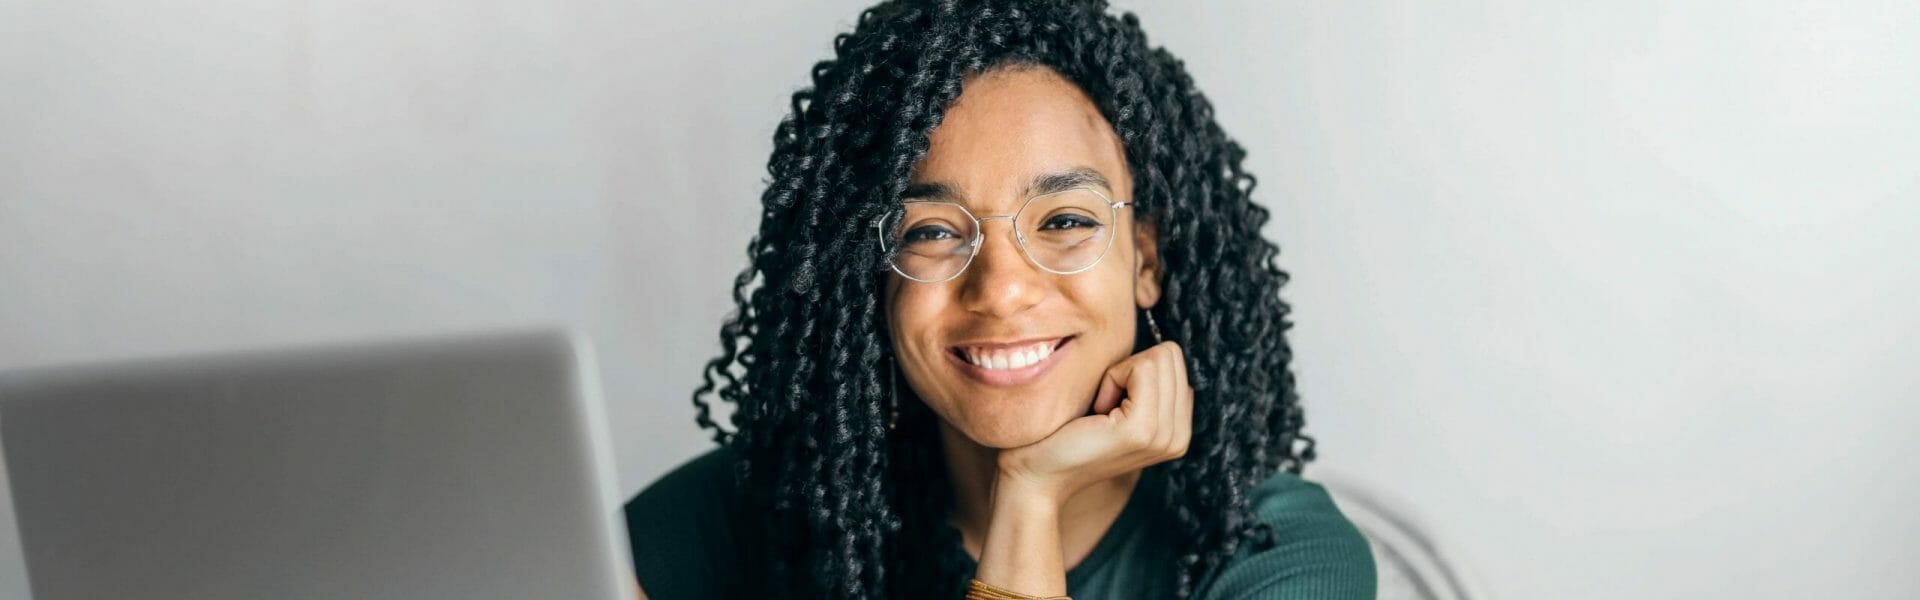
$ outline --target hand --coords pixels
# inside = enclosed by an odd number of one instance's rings
[[[1092,414],[1074,419],[1043,440],[1027,446],[1006,450],[999,454],[1000,477],[995,491],[1038,495],[1057,506],[1086,486],[1185,455],[1190,441],[1193,398],[1182,349],[1175,342],[1163,342],[1114,364],[1105,372],[1092,405]]]

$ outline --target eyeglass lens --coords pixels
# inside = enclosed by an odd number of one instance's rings
[[[1015,238],[1029,258],[1044,269],[1058,273],[1071,273],[1086,269],[1102,257],[1111,243],[1111,230],[1117,214],[1112,202],[1089,189],[1075,189],[1032,198],[1014,218]],[[908,277],[923,281],[942,281],[956,276],[969,264],[981,239],[978,222],[966,209],[954,203],[912,201],[889,213],[880,223],[884,244],[894,267]]]

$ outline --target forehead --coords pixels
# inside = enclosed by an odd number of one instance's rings
[[[929,151],[916,167],[911,181],[918,186],[933,185],[950,190],[956,197],[949,200],[991,212],[1018,205],[1036,178],[1082,170],[1095,171],[1111,184],[1107,192],[1118,200],[1130,196],[1130,180],[1119,138],[1084,91],[1055,71],[1042,67],[1015,67],[988,72],[968,79],[959,99],[945,112],[941,124],[931,133]]]

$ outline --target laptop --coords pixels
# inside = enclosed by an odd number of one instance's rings
[[[38,600],[168,599],[217,600],[394,599],[627,599],[634,594],[597,382],[590,346],[581,338],[554,331],[512,331],[445,337],[0,372],[0,433],[33,597]]]

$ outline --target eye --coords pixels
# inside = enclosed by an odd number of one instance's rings
[[[936,225],[924,225],[911,228],[902,235],[902,243],[909,244],[919,242],[940,241],[960,238],[958,234],[947,227]]]
[[[1083,215],[1073,214],[1062,214],[1051,216],[1041,224],[1040,230],[1063,230],[1079,228],[1099,227],[1100,223],[1092,218]]]

